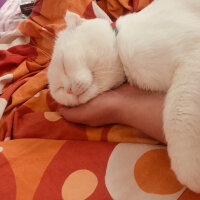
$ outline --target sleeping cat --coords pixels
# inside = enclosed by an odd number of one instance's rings
[[[77,15],[69,12],[66,16],[67,28],[58,35],[52,60],[49,69],[48,75],[51,94],[57,101],[65,105],[76,105],[86,102],[100,93],[111,88],[118,86],[124,81],[123,67],[127,78],[130,84],[135,85],[142,89],[160,92],[167,92],[163,114],[164,133],[168,144],[168,151],[171,161],[171,166],[180,182],[196,192],[200,192],[200,57],[200,5],[199,0],[155,0],[152,4],[145,8],[141,12],[120,17],[117,21],[116,26],[118,30],[118,34],[116,37],[107,20],[100,19],[96,19],[88,21],[82,19]]]

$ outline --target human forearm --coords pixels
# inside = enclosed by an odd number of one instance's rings
[[[119,102],[118,110],[119,116],[118,114],[119,123],[128,125],[136,128],[142,131],[152,137],[164,143],[166,143],[164,136],[162,125],[163,124],[162,119],[162,114],[164,102],[164,95],[162,94],[154,94],[141,91],[133,87],[133,91],[130,91],[129,95],[120,100],[124,102]]]

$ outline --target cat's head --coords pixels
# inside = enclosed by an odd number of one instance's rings
[[[49,66],[48,75],[49,84],[50,92],[53,98],[58,102],[64,105],[69,106],[80,105],[79,96],[93,85],[97,78],[96,78],[100,72],[105,69],[105,66],[117,66],[118,59],[119,59],[115,49],[115,34],[110,25],[110,22],[106,19],[97,19],[87,20],[82,18],[78,15],[74,13],[67,11],[65,18],[67,26],[67,28],[59,32],[55,44],[51,62]],[[105,83],[105,79],[101,77],[96,85],[102,88],[102,85],[106,85]],[[96,79],[92,76],[95,74]],[[112,78],[114,79],[114,75]]]
[[[48,76],[49,86],[50,92],[53,98],[59,103],[68,106],[74,106],[79,105],[78,95],[72,90],[73,86],[73,68],[77,67],[77,65],[83,66],[84,64],[82,57],[83,53],[77,44],[78,42],[74,39],[74,34],[78,26],[80,26],[85,20],[78,15],[69,11],[68,10],[65,17],[66,25],[67,23],[67,28],[63,30],[58,33],[57,38],[55,42],[54,50],[50,64],[48,70]]]

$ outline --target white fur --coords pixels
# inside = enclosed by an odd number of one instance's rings
[[[52,97],[58,102],[67,106],[75,106],[86,102],[103,92],[118,86],[124,82],[125,78],[123,67],[120,60],[116,46],[116,42],[115,33],[112,29],[109,22],[104,19],[99,19],[85,20],[76,14],[68,11],[65,18],[68,27],[59,33],[55,45],[54,50],[48,72],[49,86]],[[65,92],[71,88],[73,95]]]
[[[171,166],[180,182],[196,192],[200,192],[200,4],[199,0],[155,0],[152,4],[139,13],[127,15],[118,19],[117,24],[119,31],[117,38],[117,44],[121,60],[124,66],[125,72],[129,82],[137,85],[142,89],[156,91],[167,92],[165,103],[163,116],[164,130],[168,146],[168,152],[171,159]]]

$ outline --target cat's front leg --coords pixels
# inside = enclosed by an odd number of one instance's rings
[[[111,89],[115,88],[119,86],[124,82],[125,78],[125,77],[124,73],[122,69],[116,69],[110,70],[109,68],[107,72],[106,70],[108,69],[103,69],[105,70],[97,73],[93,73],[93,79],[92,83],[88,89],[83,93],[79,96],[79,101],[81,104],[85,103],[94,98],[100,94]]]
[[[97,96],[100,92],[99,88],[94,82],[89,89],[84,93],[79,96],[79,102],[82,104],[86,103],[90,100]]]
[[[168,147],[168,151],[171,161],[171,166],[177,177],[180,182],[188,187],[192,190],[196,192],[200,192],[200,64],[199,59],[195,59],[190,58],[188,62],[181,66],[176,70],[172,84],[167,94],[166,98],[163,118],[165,135]]]

